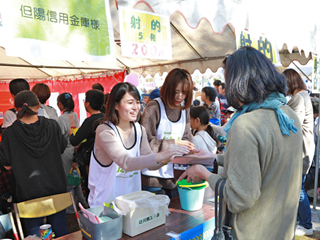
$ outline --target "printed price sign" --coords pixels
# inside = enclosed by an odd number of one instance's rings
[[[256,37],[251,34],[247,31],[244,30],[240,32],[240,35],[237,35],[237,48],[239,48],[243,46],[250,46],[258,50],[264,54],[271,62],[275,64],[280,62],[279,54],[277,50],[276,45],[264,36],[259,36],[259,38]]]
[[[320,93],[320,60],[317,56],[313,55],[313,63],[312,80],[312,93]]]
[[[143,11],[119,7],[119,21],[121,41],[121,45],[122,55],[128,57],[135,57],[155,59],[161,59],[172,60],[171,34],[169,17]]]

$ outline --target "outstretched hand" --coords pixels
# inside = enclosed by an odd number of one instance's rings
[[[190,151],[194,149],[195,147],[195,145],[193,143],[186,140],[175,140],[175,144],[178,145],[187,147]]]
[[[169,147],[164,150],[160,152],[156,155],[157,161],[162,163],[163,164],[167,164],[172,161],[174,156],[179,156],[190,153],[187,147],[173,144],[170,144]]]

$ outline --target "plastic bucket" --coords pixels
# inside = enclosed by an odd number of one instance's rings
[[[203,205],[203,201],[204,197],[205,189],[207,186],[207,182],[203,181],[203,182],[199,184],[199,183],[195,184],[189,183],[186,182],[186,179],[184,179],[177,183],[180,200],[181,208],[187,211],[195,211],[201,209]]]

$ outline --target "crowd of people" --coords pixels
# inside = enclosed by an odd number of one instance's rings
[[[14,107],[5,113],[1,128],[2,138],[0,153],[1,163],[1,174],[12,174],[12,196],[15,203],[49,195],[72,191],[76,200],[86,208],[99,206],[113,201],[116,197],[136,191],[144,190],[174,198],[178,196],[174,166],[171,161],[175,155],[204,152],[212,156],[212,169],[199,165],[191,165],[179,178],[195,182],[206,180],[213,190],[220,177],[226,179],[223,194],[225,204],[232,214],[231,223],[233,239],[277,239],[293,239],[295,235],[309,235],[313,233],[310,206],[304,187],[305,179],[314,158],[314,111],[310,97],[301,77],[295,70],[288,69],[282,75],[262,53],[250,47],[242,47],[224,59],[225,81],[216,80],[213,87],[202,87],[200,100],[194,98],[195,87],[188,70],[176,68],[169,72],[162,87],[141,95],[135,86],[126,82],[116,84],[108,94],[104,94],[103,85],[96,83],[86,92],[84,106],[90,116],[79,126],[79,119],[74,110],[74,101],[71,93],[61,93],[56,100],[61,113],[59,117],[54,108],[45,105],[50,96],[50,89],[46,84],[38,83],[30,90],[28,82],[23,79],[15,79],[10,82],[9,89],[14,99]],[[48,217],[57,238],[67,234],[66,213],[73,213],[73,209],[69,208]],[[39,226],[43,224],[43,218],[23,219],[27,235],[39,234]],[[79,169],[83,178],[81,185],[75,186],[67,183],[67,177],[71,169]]]

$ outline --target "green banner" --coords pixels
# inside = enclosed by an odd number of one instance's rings
[[[16,48],[15,44],[19,42],[21,44],[25,38],[27,46],[31,45],[36,48],[36,54],[39,55],[39,51],[44,52],[43,57],[47,57],[45,48],[51,48],[48,52],[52,52],[52,48],[55,48],[57,52],[67,48],[69,53],[77,52],[76,55],[82,54],[87,55],[101,57],[112,54],[113,34],[109,6],[109,2],[104,0],[15,0],[6,6],[5,13],[3,10],[3,25],[6,30],[7,37],[12,39],[12,42],[6,40],[6,45],[10,48]],[[24,52],[24,49],[18,50]]]

